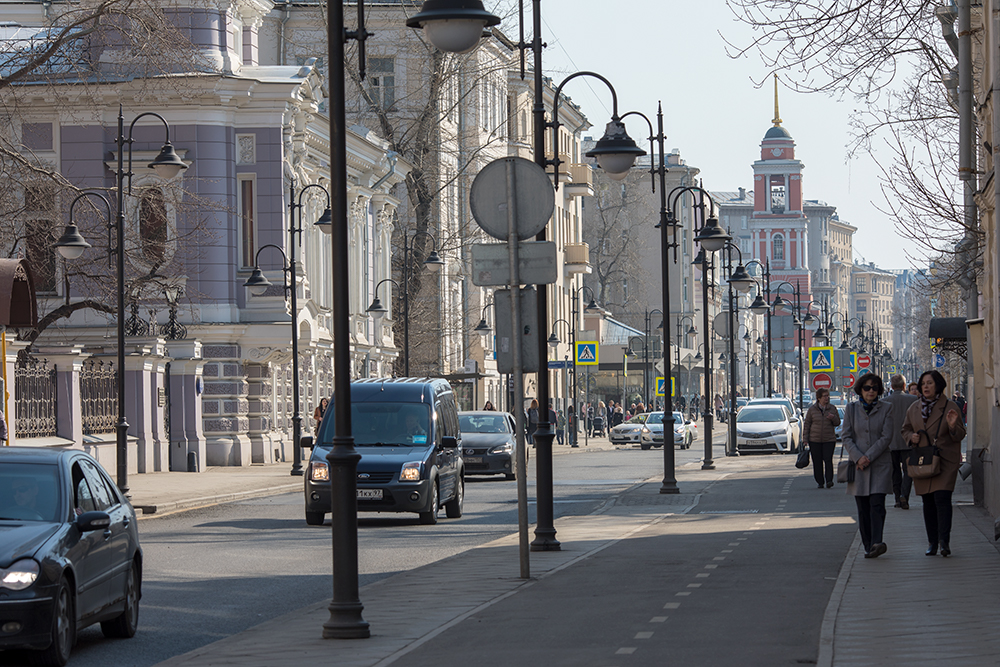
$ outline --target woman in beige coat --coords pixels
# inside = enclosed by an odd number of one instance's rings
[[[962,459],[961,442],[966,433],[959,408],[954,402],[947,399],[943,393],[948,384],[938,371],[927,371],[919,378],[920,397],[909,408],[901,432],[904,439],[913,447],[933,445],[938,446],[941,462],[940,474],[924,479],[913,479],[913,491],[922,498],[924,522],[929,544],[926,555],[933,556],[940,550],[941,556],[950,556],[950,534],[953,510],[951,500]]]

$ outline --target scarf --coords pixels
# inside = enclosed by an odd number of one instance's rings
[[[934,406],[940,397],[938,395],[931,399],[926,399],[921,393],[920,397],[921,405],[921,415],[924,422],[926,423]]]
[[[873,409],[878,402],[877,397],[871,404],[867,403],[862,399],[860,402],[862,406],[866,413],[866,414],[870,414]]]

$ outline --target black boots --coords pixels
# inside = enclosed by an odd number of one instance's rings
[[[930,543],[925,553],[926,556],[933,556],[937,554],[938,549],[938,545],[935,543]]]

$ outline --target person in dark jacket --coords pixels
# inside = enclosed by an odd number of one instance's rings
[[[808,443],[813,466],[814,478],[820,488],[832,488],[834,484],[833,454],[836,447],[836,435],[835,428],[842,422],[836,407],[830,404],[830,394],[827,388],[819,388],[816,393],[816,402],[808,408],[803,425],[803,436]]]
[[[526,439],[529,444],[533,444],[533,437],[538,427],[539,417],[539,407],[537,399],[532,399],[530,406],[527,412],[526,427]]]
[[[883,400],[893,405],[893,438],[889,446],[892,466],[892,484],[896,508],[909,509],[908,500],[912,485],[912,481],[906,471],[906,461],[909,454],[909,445],[902,435],[901,431],[906,418],[907,411],[917,397],[906,392],[906,381],[902,375],[896,374],[890,380],[891,393]]]

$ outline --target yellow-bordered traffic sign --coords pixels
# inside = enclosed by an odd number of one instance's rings
[[[665,377],[655,377],[655,396],[665,396]],[[671,397],[676,396],[676,379],[671,376]]]
[[[850,368],[848,369],[852,373],[856,373],[859,371],[858,360],[858,352],[852,351],[849,356],[850,358]]]
[[[808,349],[809,355],[809,373],[830,372],[834,371],[834,347],[812,347]]]
[[[581,342],[576,342],[575,357],[575,363],[578,365],[598,365],[599,350],[599,346],[597,342]]]

